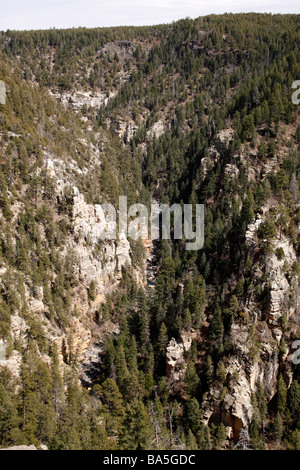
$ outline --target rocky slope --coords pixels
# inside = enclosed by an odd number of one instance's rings
[[[0,410],[0,446],[46,444],[49,448],[188,449],[233,448],[245,431],[253,448],[300,448],[300,404],[299,369],[293,361],[293,342],[300,337],[299,308],[299,244],[300,226],[299,165],[300,123],[298,109],[291,101],[291,85],[300,71],[296,49],[298,16],[248,14],[201,18],[150,28],[79,29],[75,31],[8,32],[0,34],[0,78],[6,85],[8,101],[0,106],[0,232]],[[119,195],[128,195],[128,203],[203,203],[205,207],[204,247],[196,253],[184,250],[185,240],[130,241],[122,234],[117,237],[103,236],[103,229],[113,227],[101,205],[109,202],[117,208]]]

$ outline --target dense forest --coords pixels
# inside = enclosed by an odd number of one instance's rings
[[[299,107],[292,102],[292,83],[300,77],[299,36],[299,15],[248,14],[212,15],[159,26],[0,32],[0,79],[6,83],[7,103],[0,106],[0,349],[5,355],[0,361],[0,446],[43,444],[51,450],[96,449],[146,450],[151,449],[300,449],[300,370],[292,359],[292,343],[300,337],[299,307],[300,205],[300,130]],[[95,243],[76,232],[76,187],[89,208],[107,202],[117,205],[119,195],[127,195],[129,204],[137,202],[149,205],[154,198],[161,203],[205,204],[204,247],[198,251],[186,251],[185,240],[160,240],[155,246],[156,268],[154,289],[144,285],[146,251],[144,242],[130,240],[130,262],[108,273],[105,266],[110,263],[108,241]],[[82,374],[82,356],[86,351],[76,343],[80,328],[89,336],[89,346],[101,342],[100,359],[89,381]],[[78,268],[83,249],[102,266],[103,272],[89,278]]]

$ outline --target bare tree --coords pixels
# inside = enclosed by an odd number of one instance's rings
[[[252,450],[251,447],[250,439],[248,431],[246,428],[244,428],[240,431],[239,440],[235,446],[234,448],[238,449],[239,450]]]
[[[168,424],[169,429],[161,423],[156,411],[155,410],[152,401],[149,408],[149,414],[152,416],[155,437],[154,438],[149,446],[149,450],[151,449],[168,450],[185,450],[186,448],[185,444],[181,440],[173,431],[173,425],[172,421],[173,413],[173,407],[168,410]]]

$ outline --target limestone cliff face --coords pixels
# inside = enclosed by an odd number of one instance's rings
[[[71,93],[53,94],[56,98],[60,100],[66,107],[70,106],[77,112],[85,106],[88,108],[99,108],[102,104],[106,105],[109,99],[113,97],[117,93],[111,93],[108,97],[106,94],[99,92],[93,92],[95,93],[84,91],[79,92],[78,91]]]
[[[109,277],[111,282],[120,279],[122,269],[126,264],[131,265],[130,244],[128,240],[124,237],[120,237],[116,240],[110,239],[103,239],[103,233],[106,226],[111,229],[113,222],[110,222],[106,225],[105,215],[100,205],[85,204],[83,195],[81,195],[75,187],[74,192],[73,221],[74,238],[69,241],[69,247],[74,250],[77,256],[78,262],[77,266],[79,278],[83,282],[89,284],[93,279],[99,286],[99,290],[104,291],[109,283]]]
[[[197,338],[197,331],[191,328],[192,329],[181,331],[180,337],[177,342],[173,337],[170,341],[167,347],[166,354],[166,376],[175,384],[180,384],[180,382],[184,380],[184,378],[187,366],[186,361],[186,353],[190,350],[192,343],[193,339]]]
[[[205,424],[223,422],[226,427],[230,428],[230,434],[237,440],[242,428],[247,428],[253,416],[253,396],[260,385],[268,402],[276,395],[279,370],[283,373],[288,386],[292,381],[292,343],[299,332],[299,279],[292,269],[298,260],[296,248],[284,234],[278,233],[272,241],[272,248],[267,251],[261,250],[257,232],[261,224],[269,215],[271,206],[266,205],[247,228],[245,237],[252,266],[248,275],[253,287],[246,298],[240,299],[238,313],[233,319],[230,331],[230,339],[232,346],[232,352],[224,357],[225,376],[222,384],[216,380],[209,385],[208,390],[204,395],[202,405],[202,419]],[[193,339],[198,337],[196,331],[188,331],[177,341],[171,339],[167,348],[166,359],[166,375],[177,391],[184,388],[184,378],[187,362],[186,354]],[[206,354],[197,361],[199,370],[205,370]],[[265,293],[264,302],[260,303],[254,293],[255,289]],[[204,351],[209,348],[209,339],[204,335],[201,340]],[[234,276],[228,281],[233,292],[238,279]],[[244,276],[245,268],[244,259],[239,269],[240,276]],[[205,321],[202,327],[203,332],[209,324]],[[203,341],[208,343],[204,347]],[[287,321],[289,328],[285,327]]]
[[[34,294],[26,282],[24,286],[25,298],[32,316],[37,319],[47,339],[52,343],[56,343],[60,354],[61,362],[63,362],[62,350],[68,354],[72,349],[72,354],[79,362],[86,358],[87,350],[93,346],[93,336],[92,332],[95,328],[93,321],[93,314],[104,300],[106,294],[116,289],[122,276],[122,267],[131,265],[131,251],[129,242],[125,237],[114,240],[101,240],[101,230],[106,226],[104,213],[100,205],[87,204],[75,186],[72,220],[72,230],[65,241],[64,249],[60,253],[62,257],[68,257],[72,253],[73,269],[78,281],[73,293],[71,311],[77,310],[77,316],[69,315],[69,325],[64,329],[60,328],[56,323],[49,320],[48,308],[44,300],[43,288],[36,289]],[[29,327],[18,311],[11,318],[11,336],[13,341],[25,346]],[[21,355],[16,349],[6,358],[6,343],[0,343],[0,366],[7,366],[18,377]],[[57,193],[60,198],[66,184],[65,180],[57,179]],[[92,281],[94,281],[95,289],[95,300],[88,300],[88,290]],[[64,177],[63,170],[56,176]],[[43,358],[49,362],[49,356]],[[53,167],[53,177],[55,172]]]
[[[259,287],[267,292],[266,301],[263,309],[252,294],[242,307],[245,320],[245,324],[240,321],[234,321],[231,328],[231,336],[234,350],[232,355],[225,360],[226,376],[223,392],[212,383],[203,407],[203,413],[204,423],[213,420],[215,415],[221,413],[224,424],[233,428],[233,434],[237,438],[242,427],[247,427],[251,420],[253,413],[251,398],[256,391],[259,384],[262,385],[266,399],[270,401],[276,393],[277,380],[279,370],[283,371],[286,377],[290,376],[291,362],[291,347],[293,335],[298,328],[297,317],[299,313],[299,280],[292,272],[292,267],[297,260],[295,248],[285,236],[278,234],[272,242],[272,251],[257,257],[257,231],[264,217],[257,214],[255,221],[249,225],[246,234],[246,239],[252,251],[253,260],[255,253],[257,261],[252,264],[251,277],[253,284]],[[280,349],[283,339],[287,347],[287,351],[280,354]],[[276,254],[278,249],[282,249],[284,256],[280,259]],[[295,327],[285,328],[285,320]]]
[[[283,249],[284,256],[280,261],[274,252],[265,259],[265,268],[269,275],[269,282],[270,286],[268,310],[268,323],[272,326],[280,326],[280,320],[285,312],[287,319],[294,313],[297,307],[298,287],[297,279],[288,279],[288,273],[293,265],[297,260],[296,252],[285,236],[281,236],[281,240],[276,239],[274,242],[274,250]],[[294,296],[294,302],[290,302],[290,294]]]
[[[210,387],[203,405],[203,422],[206,423],[217,421],[221,418],[222,422],[227,426],[231,427],[233,436],[237,439],[242,428],[247,428],[253,416],[252,396],[257,390],[257,386],[261,384],[265,393],[266,399],[270,400],[276,393],[277,376],[279,367],[279,359],[277,345],[273,338],[270,330],[263,324],[257,325],[257,336],[255,340],[250,331],[249,326],[235,323],[232,326],[232,339],[234,347],[234,353],[226,359],[225,364],[226,375],[222,388],[219,383],[212,383]]]

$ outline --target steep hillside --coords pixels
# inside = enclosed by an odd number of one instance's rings
[[[300,205],[299,184],[300,161],[299,156],[300,130],[299,107],[292,102],[292,83],[300,77],[298,15],[228,14],[181,21],[168,25],[138,28],[82,29],[20,32],[8,31],[0,34],[0,79],[6,83],[7,103],[0,106],[1,189],[0,414],[0,445],[46,445],[51,449],[214,449],[241,447],[260,449],[300,449],[300,379],[293,341],[300,339],[299,306]],[[111,203],[117,208],[119,195],[128,196],[128,205],[137,202],[148,206],[152,202],[205,204],[204,247],[199,251],[186,251],[185,240],[140,241],[100,239],[105,217],[100,204]],[[147,268],[152,281],[147,285]]]

